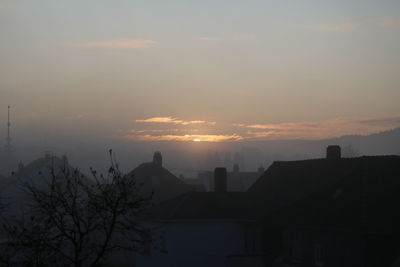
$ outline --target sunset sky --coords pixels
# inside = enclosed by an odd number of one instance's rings
[[[35,131],[48,136],[67,132],[72,136],[87,136],[135,141],[227,141],[293,139],[317,139],[348,134],[367,134],[400,127],[400,0],[273,0],[225,0],[145,0],[139,1],[129,0],[0,0],[0,109],[1,135],[5,134],[7,105],[12,105],[13,129],[20,132]]]

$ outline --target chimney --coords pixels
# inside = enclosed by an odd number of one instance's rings
[[[162,167],[162,157],[161,152],[157,151],[156,151],[153,156],[153,164],[154,164],[158,166]]]
[[[227,172],[226,168],[220,167],[219,168],[215,168],[214,173],[214,191],[218,193],[222,193],[227,192]]]
[[[327,153],[326,158],[329,159],[340,159],[341,157],[341,147],[338,145],[329,145],[327,148]]]

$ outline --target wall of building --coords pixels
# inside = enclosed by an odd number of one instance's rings
[[[335,229],[311,228],[295,228],[284,231],[284,262],[293,266],[303,266],[307,267],[326,266],[359,267],[365,267],[364,256],[365,249],[362,237],[360,233]]]
[[[226,256],[233,255],[241,255],[253,249],[253,245],[248,245],[254,243],[255,250],[261,250],[261,243],[258,239],[254,242],[246,239],[251,238],[252,234],[249,234],[248,226],[236,222],[220,221],[222,222],[212,221],[202,221],[200,222],[182,222],[165,224],[162,230],[165,234],[165,245],[166,253],[154,251],[151,255],[144,256],[138,255],[136,258],[136,266],[140,267],[161,266],[193,266],[191,267],[202,266],[217,267],[231,266],[231,263]],[[261,236],[254,233],[255,237]]]

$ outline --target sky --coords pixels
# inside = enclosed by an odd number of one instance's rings
[[[11,104],[13,133],[21,139],[73,138],[135,142],[162,141],[214,142],[227,141],[298,139],[319,139],[349,134],[368,134],[400,127],[400,0],[345,0],[249,0],[245,1],[143,0],[71,0],[65,1],[43,0],[0,0],[0,108],[1,134],[5,136],[7,108]]]

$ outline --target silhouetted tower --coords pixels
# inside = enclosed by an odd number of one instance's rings
[[[153,160],[153,164],[157,165],[158,166],[162,166],[162,157],[161,152],[157,151],[154,153]]]
[[[6,144],[5,142],[4,153],[1,153],[0,158],[0,171],[1,173],[6,175],[6,176],[10,175],[13,171],[15,171],[17,167],[17,163],[14,159],[12,143],[11,132],[10,106],[8,106],[7,123],[7,134],[5,138]]]
[[[10,106],[8,106],[8,112],[7,129],[7,133],[5,149],[7,155],[5,156],[10,157],[11,157],[12,150],[11,139],[10,129],[11,125],[10,120]]]

